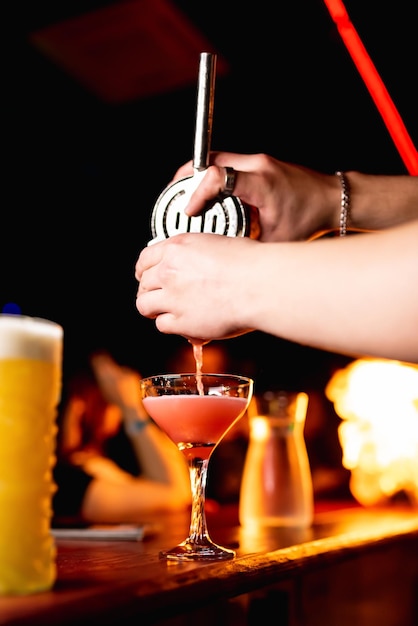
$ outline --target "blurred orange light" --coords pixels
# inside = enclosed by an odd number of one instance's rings
[[[343,465],[351,471],[350,489],[354,497],[363,505],[373,505],[386,501],[398,493],[403,492],[414,506],[418,506],[418,366],[395,361],[380,359],[358,359],[344,369],[336,372],[328,383],[325,392],[327,396],[334,404],[335,411],[343,421],[339,427],[338,432],[343,452]]]

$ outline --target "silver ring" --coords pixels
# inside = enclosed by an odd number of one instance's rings
[[[234,190],[236,181],[236,171],[231,167],[224,167],[225,171],[224,187],[222,193],[223,196],[225,197],[233,195]]]

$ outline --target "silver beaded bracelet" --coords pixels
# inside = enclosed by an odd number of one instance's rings
[[[341,202],[340,204],[341,208],[340,215],[340,236],[343,237],[347,234],[347,225],[350,209],[350,189],[348,181],[346,176],[344,172],[340,171],[336,171],[335,174],[340,180],[341,186]]]

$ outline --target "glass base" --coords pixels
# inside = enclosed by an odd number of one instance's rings
[[[235,558],[235,551],[220,546],[210,541],[206,541],[205,543],[197,543],[188,539],[180,544],[169,550],[159,552],[159,557],[162,559],[186,561],[187,560],[223,560]]]

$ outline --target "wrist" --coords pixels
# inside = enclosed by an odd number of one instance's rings
[[[310,210],[305,212],[306,222],[306,230],[309,239],[316,239],[322,236],[332,234],[339,234],[340,224],[340,216],[342,188],[340,178],[336,174],[318,174],[314,180],[310,190],[309,202]]]
[[[147,417],[143,419],[138,419],[138,417],[135,419],[126,420],[124,423],[125,432],[130,436],[135,436],[145,430],[152,422],[151,418]]]

